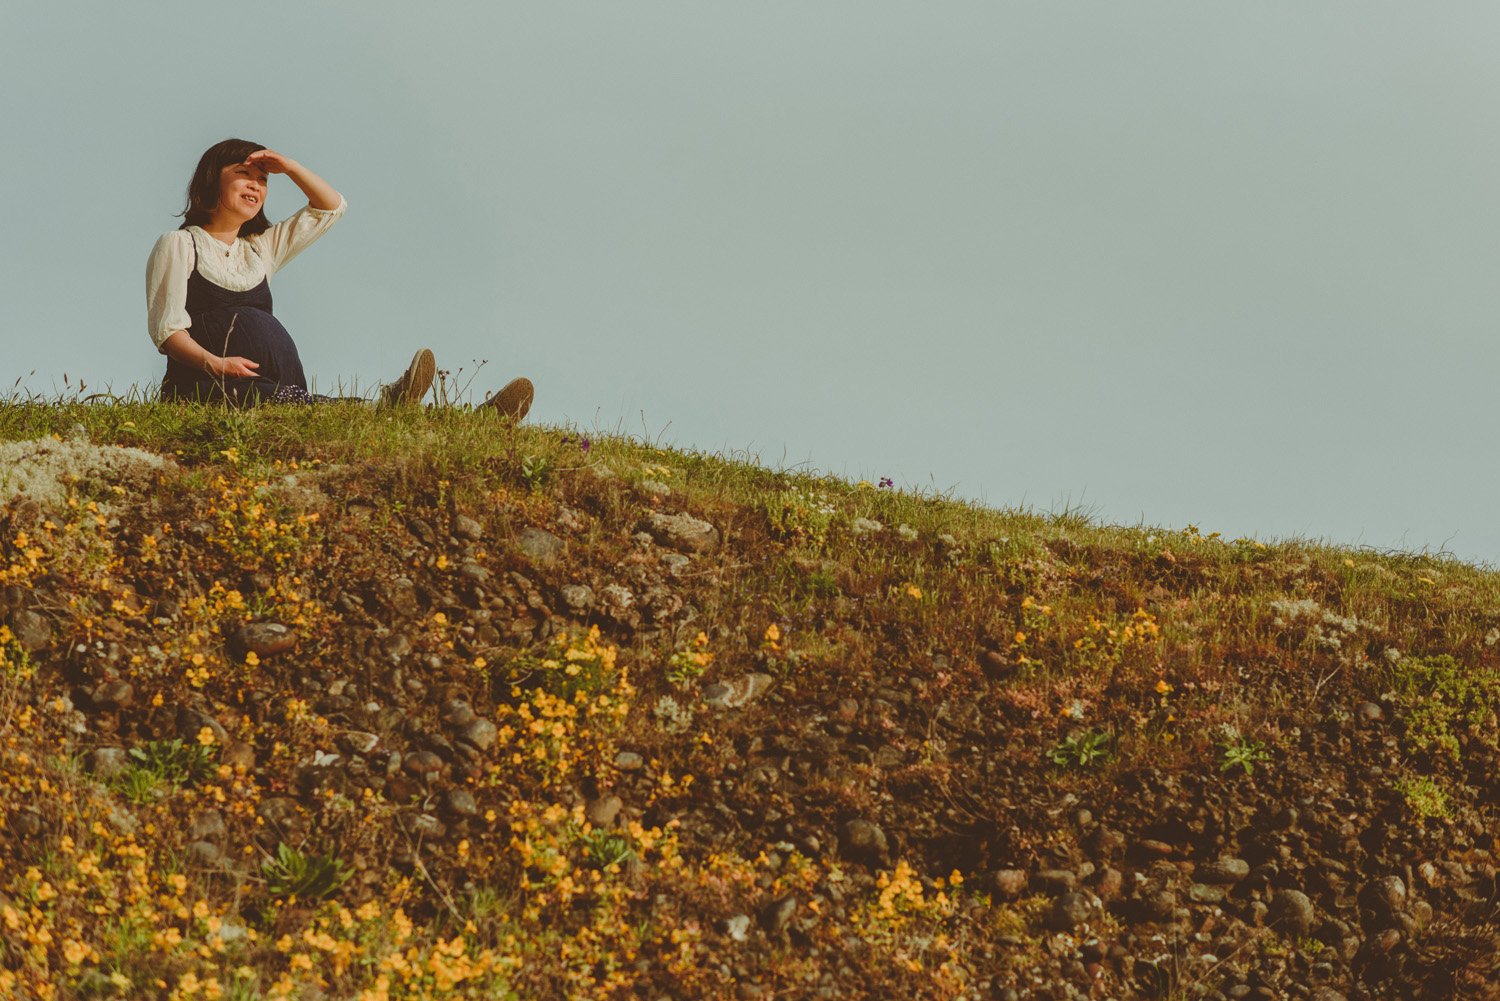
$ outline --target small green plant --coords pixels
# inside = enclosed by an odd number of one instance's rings
[[[549,457],[529,454],[522,458],[521,468],[522,476],[529,489],[536,490],[545,485],[554,469],[554,463]]]
[[[262,872],[269,892],[277,896],[319,899],[326,896],[340,887],[350,876],[341,859],[332,853],[309,855],[280,842],[275,857],[262,864]]]
[[[1220,745],[1223,751],[1219,772],[1225,772],[1237,767],[1243,767],[1246,776],[1252,774],[1255,763],[1269,761],[1271,757],[1265,746],[1264,742],[1251,740],[1241,735],[1224,741]]]
[[[824,496],[793,489],[767,498],[764,509],[774,533],[784,541],[792,544],[807,542],[815,549],[820,549],[827,541],[828,534],[838,511]]]
[[[1434,657],[1406,658],[1395,663],[1393,679],[1407,722],[1405,740],[1411,746],[1422,751],[1439,750],[1456,761],[1459,754],[1459,735],[1464,734],[1479,736],[1492,746],[1496,744],[1496,718],[1494,706],[1500,702],[1500,672],[1476,666],[1467,668],[1448,654]]]
[[[1045,753],[1046,757],[1055,764],[1064,767],[1075,765],[1082,767],[1090,765],[1098,760],[1107,759],[1111,752],[1106,746],[1113,738],[1112,734],[1090,731],[1071,734],[1061,744]]]
[[[634,853],[628,838],[621,834],[602,830],[596,830],[581,838],[585,865],[605,872],[612,866],[621,864],[633,857]]]
[[[1409,781],[1397,781],[1396,788],[1404,797],[1408,806],[1422,818],[1447,817],[1450,813],[1446,792],[1430,778],[1424,777]]]
[[[30,659],[28,651],[15,638],[9,627],[0,624],[0,672],[6,680],[13,683],[28,680],[34,675],[35,669]]]
[[[684,690],[697,681],[712,662],[713,655],[706,650],[708,639],[706,633],[700,632],[691,647],[677,652],[669,659],[667,667],[667,678],[678,690]]]
[[[212,774],[214,767],[212,746],[175,739],[171,741],[153,741],[129,751],[130,764],[121,774],[117,784],[127,796],[153,798],[158,787],[162,785],[187,785],[202,781]]]

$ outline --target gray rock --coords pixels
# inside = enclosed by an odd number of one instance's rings
[[[623,805],[621,798],[614,795],[608,795],[598,799],[588,805],[585,812],[586,820],[596,828],[612,828],[615,824]]]
[[[109,778],[121,772],[129,763],[128,752],[122,747],[101,747],[90,751],[85,760],[88,771],[101,778]]]
[[[1222,886],[1200,883],[1193,883],[1188,892],[1189,899],[1195,903],[1207,905],[1216,905],[1222,903],[1227,893]]]
[[[736,914],[724,920],[723,928],[724,934],[734,941],[741,942],[747,941],[751,920],[749,916],[744,914]]]
[[[1178,898],[1174,892],[1163,889],[1150,894],[1142,900],[1142,907],[1147,920],[1155,922],[1163,922],[1172,920],[1178,905]]]
[[[407,755],[403,758],[402,767],[407,773],[416,776],[426,776],[440,771],[443,764],[442,760],[435,752],[422,750]]]
[[[905,754],[896,748],[889,745],[882,745],[875,753],[873,761],[875,767],[885,770],[891,770],[905,766]]]
[[[1388,916],[1401,912],[1405,907],[1407,896],[1406,885],[1400,877],[1389,876],[1366,884],[1359,894],[1359,899],[1361,903],[1380,914]]]
[[[376,734],[362,731],[347,731],[339,735],[337,742],[341,749],[350,754],[357,755],[366,755],[373,751],[379,742],[379,738]]]
[[[248,771],[255,769],[255,752],[253,746],[246,742],[237,740],[229,740],[224,743],[220,758],[221,764],[227,765],[232,768],[241,767]]]
[[[43,828],[43,821],[39,812],[29,808],[18,808],[8,815],[6,827],[16,836],[25,839],[35,838],[40,834]]]
[[[498,735],[498,728],[489,720],[482,718],[476,718],[466,724],[458,731],[457,738],[460,742],[468,744],[482,752],[488,750],[494,743]]]
[[[614,767],[619,770],[629,772],[641,770],[645,763],[643,758],[640,754],[629,751],[620,751],[614,759]]]
[[[760,673],[750,673],[730,683],[717,683],[707,686],[702,692],[704,702],[711,707],[723,709],[739,708],[754,700],[768,690],[774,680],[771,675]]]
[[[1315,912],[1311,901],[1306,894],[1296,890],[1279,890],[1271,902],[1267,916],[1270,925],[1286,934],[1304,937],[1309,936],[1315,917]]]
[[[223,859],[223,854],[220,848],[212,842],[205,840],[198,840],[189,844],[187,852],[190,864],[203,868],[216,868]]]
[[[465,726],[475,719],[475,714],[470,703],[463,699],[452,699],[443,703],[439,708],[439,718],[446,725],[457,728]]]
[[[407,520],[407,526],[412,535],[425,545],[430,546],[437,544],[438,536],[432,525],[423,519],[412,517]]]
[[[282,624],[269,622],[247,624],[233,633],[230,638],[232,646],[241,657],[252,651],[259,657],[271,656],[291,650],[297,642],[297,635],[293,630]]]
[[[1333,988],[1325,986],[1320,986],[1312,989],[1311,993],[1309,996],[1309,1001],[1347,1001],[1346,995]]]
[[[667,553],[662,555],[661,560],[662,564],[666,566],[668,573],[675,577],[680,577],[688,571],[693,563],[691,557],[677,553]]]
[[[604,587],[599,595],[608,607],[618,612],[626,611],[635,604],[635,599],[630,590],[619,584],[611,584]]]
[[[180,706],[175,716],[175,727],[177,735],[185,741],[195,741],[203,729],[207,728],[212,734],[216,741],[222,744],[229,739],[226,729],[210,716],[184,706]]]
[[[1075,873],[1067,870],[1053,869],[1055,870],[1041,870],[1034,875],[1031,881],[1033,886],[1042,892],[1052,895],[1068,893],[1076,889],[1077,879]]]
[[[1366,701],[1354,706],[1354,716],[1360,723],[1367,724],[1378,722],[1382,720],[1384,716],[1383,708],[1377,703]]]
[[[414,583],[409,578],[402,577],[391,580],[383,589],[383,596],[394,612],[401,616],[408,617],[417,615],[420,610]]]
[[[1093,909],[1093,902],[1086,893],[1066,892],[1056,899],[1049,915],[1049,925],[1056,930],[1069,931],[1085,923],[1089,918]]]
[[[854,859],[867,861],[873,859],[881,862],[888,857],[888,840],[884,831],[874,823],[863,819],[855,819],[846,822],[840,829],[840,847],[843,854]]]
[[[223,838],[227,833],[227,829],[222,813],[217,810],[205,810],[194,817],[190,826],[190,837],[196,840],[213,840]]]
[[[786,896],[773,901],[762,910],[760,916],[760,925],[770,934],[777,934],[784,931],[797,909],[797,902],[794,896]]]
[[[562,539],[548,531],[528,525],[517,532],[517,547],[534,564],[545,566],[553,564],[566,553],[566,543]]]
[[[475,519],[462,513],[458,513],[452,516],[450,530],[452,535],[457,538],[473,541],[478,541],[482,538],[484,533],[483,526]]]
[[[456,571],[457,575],[475,584],[482,585],[487,584],[493,575],[488,569],[476,563],[470,562],[465,562],[458,567]]]
[[[477,804],[473,796],[467,789],[452,789],[446,794],[444,802],[448,811],[458,816],[465,817],[472,817],[478,814]]]
[[[92,698],[94,705],[102,711],[114,711],[129,706],[133,701],[134,689],[129,683],[122,681],[111,681],[100,684],[94,691]]]
[[[1248,863],[1242,859],[1231,857],[1223,857],[1216,861],[1199,866],[1194,870],[1194,878],[1198,883],[1221,885],[1231,885],[1239,882],[1247,877],[1251,871]]]
[[[707,553],[715,549],[720,540],[720,533],[712,524],[685,514],[668,515],[657,512],[647,512],[646,527],[656,543],[686,552]]]
[[[584,585],[572,584],[560,587],[560,594],[565,604],[574,611],[585,611],[594,604],[595,596],[591,588]]]
[[[1023,870],[1017,869],[1001,869],[994,874],[992,881],[997,893],[1006,898],[1017,898],[1027,888],[1029,881],[1027,873]]]
[[[295,800],[288,797],[276,797],[261,801],[257,812],[267,825],[289,832],[304,831],[308,824]]]
[[[446,826],[434,816],[425,812],[411,817],[406,823],[406,829],[413,836],[425,839],[432,839],[441,838],[447,831]]]
[[[28,652],[35,652],[44,648],[51,644],[53,637],[52,626],[37,612],[26,610],[12,612],[9,618],[9,625],[16,642]]]

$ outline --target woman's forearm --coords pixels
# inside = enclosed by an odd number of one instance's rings
[[[340,193],[320,177],[299,164],[295,162],[287,171],[288,175],[307,197],[310,205],[315,209],[326,210],[336,209],[342,201]]]
[[[183,365],[216,376],[255,378],[259,363],[239,356],[220,357],[205,349],[194,340],[186,329],[175,330],[161,345],[169,357]]]
[[[208,371],[208,362],[213,356],[193,339],[186,329],[179,329],[168,336],[162,346],[168,356],[179,363],[198,371]]]

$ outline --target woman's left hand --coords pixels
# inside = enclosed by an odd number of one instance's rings
[[[248,165],[254,166],[269,174],[279,174],[290,173],[299,168],[297,162],[279,153],[269,149],[263,149],[250,154],[245,161]]]

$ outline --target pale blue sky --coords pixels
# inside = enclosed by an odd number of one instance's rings
[[[1500,143],[1495,126],[1500,9],[1491,3],[1128,3],[334,3],[9,3],[0,14],[0,266],[8,315],[0,328],[0,380],[47,392],[67,374],[98,386],[155,383],[164,367],[145,334],[143,268],[154,239],[176,225],[188,176],[203,148],[231,134],[267,144],[319,171],[349,198],[350,214],[273,282],[277,310],[319,381],[391,379],[421,345],[451,368],[489,358],[474,387],[489,391],[517,373],[537,382],[536,420],[651,430],[680,445],[741,450],[852,476],[936,486],[997,504],[1092,503],[1107,520],[1417,548],[1444,544],[1467,559],[1500,561],[1493,379],[1500,364]],[[286,179],[273,179],[268,211],[279,219],[302,203]]]

